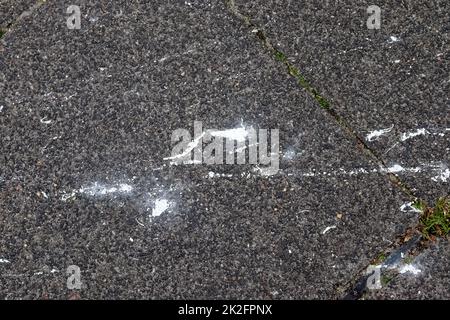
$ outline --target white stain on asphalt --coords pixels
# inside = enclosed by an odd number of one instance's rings
[[[438,182],[447,182],[450,178],[450,169],[446,168],[442,168],[442,170],[435,176],[431,178],[433,181]]]
[[[151,217],[158,217],[170,207],[170,204],[168,200],[164,199],[157,199],[154,204],[154,207],[151,214]]]
[[[393,43],[401,41],[400,40],[398,37],[394,36],[390,36],[389,40],[388,41],[389,43]]]
[[[411,172],[415,173],[420,172],[423,170],[419,167],[406,168],[398,164],[394,164],[386,169],[381,169],[381,172],[393,173],[406,172]]]
[[[406,175],[421,174],[429,176],[430,179],[435,182],[447,182],[450,178],[450,171],[445,163],[438,162],[433,163],[421,164],[419,166],[411,167],[403,166],[399,164],[392,164],[388,167],[370,168],[355,168],[348,170],[349,169],[340,168],[329,171],[323,171],[316,169],[302,172],[298,170],[293,171],[289,170],[280,170],[281,174],[291,177],[328,177],[351,176],[392,173],[400,175]],[[246,171],[236,175],[210,171],[204,178],[246,178],[248,179],[254,176],[264,176],[263,168],[258,167],[254,167],[252,171]]]
[[[414,131],[403,133],[400,138],[401,141],[405,141],[415,137],[423,135],[427,135],[431,134],[428,130],[424,128],[421,128]]]
[[[331,230],[337,228],[334,224],[333,226],[326,227],[322,232],[323,235],[330,231]]]
[[[113,195],[124,195],[129,194],[133,191],[134,187],[127,183],[107,184],[103,184],[96,182],[90,185],[80,187],[81,188],[67,192],[62,192],[60,199],[64,202],[74,198],[79,194],[85,195],[93,197],[97,197]]]
[[[208,178],[215,178],[226,177],[230,178],[234,176],[233,174],[218,173],[210,171],[208,174]]]
[[[45,117],[41,119],[40,118],[40,122],[44,124],[49,124],[53,121],[51,120],[49,120]]]
[[[418,209],[413,206],[413,202],[407,202],[409,203],[404,203],[400,208],[401,211],[404,212],[408,212],[421,213],[422,211]]]
[[[418,267],[412,264],[406,264],[402,266],[401,266],[398,271],[400,274],[409,273],[414,274],[412,275],[417,275],[422,272]]]
[[[133,189],[134,188],[130,185],[125,183],[121,183],[116,185],[105,185],[95,182],[93,185],[80,188],[78,192],[82,194],[86,194],[90,196],[101,196],[116,193],[130,193]]]
[[[372,131],[367,135],[366,136],[366,140],[370,142],[373,141],[377,140],[382,136],[392,131],[393,127],[392,125],[390,128],[376,130]]]
[[[248,135],[248,131],[243,127],[231,129],[224,130],[220,130],[210,131],[211,136],[226,138],[226,139],[235,140],[239,142],[245,141]]]
[[[203,132],[203,133],[188,144],[186,150],[180,154],[174,156],[163,158],[163,160],[173,160],[183,158],[191,154],[192,150],[201,142],[203,137],[205,136],[205,132]],[[176,164],[176,162],[171,162],[171,164]]]

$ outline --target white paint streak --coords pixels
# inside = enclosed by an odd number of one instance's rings
[[[421,213],[422,211],[418,209],[413,206],[413,202],[407,202],[409,203],[404,203],[400,208],[401,211],[404,212],[408,212]]]
[[[388,168],[387,167],[387,172],[392,173],[396,173],[401,172],[405,170],[401,165],[396,164],[392,166]]]
[[[394,164],[386,169],[381,169],[381,172],[395,173],[404,172],[408,172],[417,173],[422,171],[422,168],[418,167],[412,167],[406,168],[398,164]]]
[[[200,142],[204,136],[205,134],[205,132],[203,132],[200,136],[196,138],[188,144],[186,150],[182,153],[181,154],[169,157],[163,158],[163,160],[172,160],[176,159],[183,158],[191,153],[191,152]]]
[[[210,131],[211,136],[226,138],[227,139],[235,140],[240,142],[245,141],[248,135],[248,133],[246,129],[242,127],[238,128],[224,130]]]
[[[405,133],[402,134],[400,139],[401,141],[405,141],[415,137],[423,135],[427,135],[431,133],[426,129],[425,128],[421,128],[414,131]]]
[[[371,132],[366,136],[366,140],[370,142],[370,141],[374,141],[379,139],[381,136],[386,134],[392,131],[393,127],[392,125],[390,128],[375,130]]]
[[[433,181],[437,182],[441,181],[442,182],[447,182],[449,180],[450,176],[450,169],[446,168],[442,168],[442,171],[437,175],[431,178]]]
[[[0,259],[0,263],[10,263],[10,261],[6,259],[2,259],[4,258]]]
[[[130,185],[125,183],[122,183],[118,185],[112,185],[114,186],[108,185],[103,185],[96,182],[95,181],[94,185],[87,187],[83,187],[78,190],[79,193],[86,194],[92,196],[100,196],[115,193],[130,193],[133,189],[134,188]]]
[[[332,229],[338,228],[334,225],[332,226],[326,227],[322,232],[323,236],[325,234]]]
[[[170,207],[169,202],[165,199],[157,199],[155,202],[154,207],[152,211],[152,217],[156,217],[159,216]]]
[[[65,202],[66,201],[70,199],[75,197],[76,196],[76,192],[74,191],[70,192],[72,193],[65,193],[65,191],[61,197],[61,200]]]
[[[399,42],[400,40],[398,37],[394,36],[390,36],[390,38],[388,42],[390,43]]]
[[[132,192],[134,188],[130,185],[126,183],[123,183],[111,185],[106,185],[96,182],[88,186],[84,186],[77,190],[73,190],[70,192],[63,192],[61,198],[62,201],[66,201],[73,198],[78,194],[82,194],[90,196],[103,196],[113,194],[127,194]]]
[[[211,171],[208,173],[208,177],[210,178],[225,177],[231,177],[235,176],[233,174],[217,173]]]
[[[51,120],[45,120],[48,118],[45,117],[41,119],[40,118],[40,122],[44,124],[49,124],[53,121]]]
[[[399,270],[400,275],[401,274],[408,273],[412,273],[413,275],[417,275],[422,272],[422,271],[412,264],[406,264],[402,266],[401,266]]]

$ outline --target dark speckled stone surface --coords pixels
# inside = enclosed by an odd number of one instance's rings
[[[392,278],[388,278],[387,282],[382,289],[371,291],[363,298],[367,299],[412,299],[416,300],[433,299],[449,299],[450,276],[448,263],[448,259],[450,252],[449,241],[438,241],[410,261],[400,267],[400,273]]]
[[[0,0],[0,28],[8,28],[15,21],[25,12],[33,6],[37,1],[31,0]]]
[[[22,20],[0,40],[0,132],[1,136],[0,185],[0,299],[65,299],[74,297],[103,299],[246,298],[285,299],[314,298],[340,298],[338,288],[349,281],[398,235],[417,221],[417,213],[400,209],[410,200],[390,183],[385,173],[366,157],[353,139],[296,84],[220,1],[115,1],[113,5],[95,1],[78,1],[82,14],[81,30],[67,30],[64,11],[72,1],[48,1]],[[241,125],[280,130],[280,171],[272,176],[260,176],[253,165],[192,165],[174,166],[162,159],[171,155],[171,133],[178,128],[192,129],[194,120],[203,121],[203,128],[230,129]],[[82,287],[77,294],[66,287],[68,265],[80,266]],[[150,217],[162,205],[160,216]]]
[[[407,170],[397,173],[415,190],[417,195],[431,202],[441,196],[449,195],[450,189],[450,106],[448,98],[449,86],[449,32],[450,6],[448,1],[442,0],[425,2],[418,0],[390,1],[372,1],[330,0],[326,1],[260,0],[236,0],[236,7],[241,13],[249,16],[267,35],[272,44],[285,53],[289,60],[299,68],[309,82],[330,101],[332,106],[343,116],[372,149],[390,166],[400,165]],[[369,17],[367,11],[368,5],[377,5],[381,10],[381,29],[369,30],[366,24]],[[386,129],[385,134],[378,136],[369,134]]]

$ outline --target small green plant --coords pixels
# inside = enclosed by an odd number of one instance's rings
[[[387,258],[387,257],[386,253],[383,252],[379,254],[372,262],[372,264],[379,265],[383,263]]]
[[[319,103],[322,108],[327,109],[330,107],[330,103],[324,98],[322,96],[318,95],[317,97],[316,95],[316,99]]]
[[[418,210],[422,211],[422,212],[427,208],[427,204],[423,201],[419,199],[414,202],[413,202],[412,206]]]
[[[300,73],[298,69],[289,64],[288,66],[288,70],[290,74],[294,77],[298,78],[300,75]]]
[[[275,49],[274,55],[275,53],[275,57],[278,61],[282,62],[286,62],[287,61],[287,57],[286,56],[283,52],[276,50]]]
[[[391,277],[386,275],[382,275],[380,278],[380,283],[381,281],[382,286],[385,286],[394,279]]]
[[[425,238],[433,240],[437,237],[444,237],[448,235],[450,231],[450,197],[439,198],[434,208],[430,208],[422,203],[423,211],[422,215],[419,221],[419,230]]]
[[[381,262],[385,261],[387,257],[384,253],[381,253],[379,257],[378,256],[378,261]]]
[[[414,261],[414,257],[412,256],[408,256],[404,258],[403,262],[406,264],[410,264]]]
[[[0,29],[0,38],[4,37],[3,36],[6,32],[6,30],[1,28]]]

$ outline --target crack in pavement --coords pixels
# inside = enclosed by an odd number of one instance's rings
[[[32,13],[46,2],[46,0],[37,0],[37,1],[15,18],[11,19],[13,20],[7,24],[2,28],[0,28],[0,40],[2,39],[4,35],[8,33],[11,29],[23,19],[26,17],[30,16]]]
[[[247,15],[240,12],[235,3],[235,0],[224,0],[227,7],[231,14],[240,20],[249,29],[252,34],[256,36],[263,46],[273,58],[284,65],[288,74],[296,79],[299,86],[308,92],[318,103],[323,110],[336,121],[340,128],[344,130],[356,143],[357,147],[370,159],[374,160],[388,176],[390,182],[414,202],[421,201],[414,193],[413,189],[400,179],[398,175],[390,171],[386,163],[377,152],[368,146],[365,141],[339,113],[332,107],[330,102],[324,97],[310,84],[296,67],[289,61],[287,56],[272,44],[262,29],[252,21],[252,18]],[[348,282],[336,290],[339,298],[348,299],[359,299],[364,293],[365,286],[368,275],[361,275],[367,268],[370,264],[361,271],[357,272],[355,276]],[[409,252],[412,248],[417,248],[423,236],[419,235],[415,235],[412,239],[406,241],[397,242],[395,247],[388,259],[393,259],[397,257],[405,251],[405,246]],[[411,230],[409,228],[404,234],[400,235],[397,239],[404,239]],[[340,295],[341,288],[344,288],[344,294]],[[392,246],[382,251],[386,253]],[[412,230],[415,230],[419,222]]]

